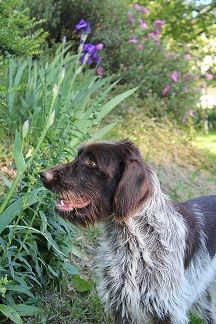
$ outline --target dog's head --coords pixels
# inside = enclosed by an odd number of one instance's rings
[[[74,223],[87,226],[101,220],[105,220],[109,218],[119,222],[125,221],[137,211],[151,195],[152,190],[151,181],[151,171],[142,159],[139,150],[130,142],[126,140],[118,142],[95,142],[86,144],[79,149],[77,157],[70,163],[58,165],[41,173],[41,178],[46,188],[56,193],[58,197],[56,205],[56,209],[59,214]]]

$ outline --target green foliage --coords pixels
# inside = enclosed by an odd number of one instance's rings
[[[61,0],[57,2],[54,0],[42,1],[44,0],[38,0],[37,2],[29,0],[25,0],[26,5],[30,8],[30,13],[32,17],[37,17],[37,19],[45,19],[44,27],[49,33],[49,39],[50,43],[56,42],[60,42],[65,35],[69,41],[74,35],[74,25],[79,22],[81,18],[87,20],[91,25],[94,32],[94,38],[98,38],[99,33],[100,35],[106,45],[116,43],[116,44],[121,42],[121,31],[124,27],[124,23],[126,20],[126,16],[127,0],[117,0],[119,1],[111,0],[93,0],[89,1],[83,0],[78,1],[74,0]]]
[[[44,40],[46,35],[41,28],[38,28],[39,21],[38,23],[36,19],[28,17],[27,11],[23,9],[23,0],[1,0],[0,3],[0,60],[6,57],[13,55],[22,55],[27,56],[39,53],[41,45]]]
[[[130,33],[127,37],[127,41],[122,46],[119,53],[120,69],[120,75],[123,77],[121,83],[135,85],[140,84],[139,95],[136,101],[136,106],[145,107],[143,110],[147,115],[155,117],[161,117],[168,114],[179,121],[186,118],[190,110],[196,109],[198,97],[194,75],[189,73],[190,69],[189,63],[184,57],[184,52],[169,52],[166,48],[160,37],[163,27],[158,27],[150,20],[148,15],[130,8],[129,14],[130,22]],[[143,28],[142,23],[145,24]]]
[[[159,19],[163,19],[166,23],[165,27],[163,31],[163,35],[168,41],[173,40],[175,46],[194,41],[198,38],[201,33],[206,33],[210,35],[216,31],[215,16],[216,4],[216,0],[206,1],[183,1],[167,0],[165,6],[163,1],[159,0],[152,1],[140,0],[138,2],[142,5],[147,7],[150,11],[149,15],[151,20]],[[136,1],[132,2],[136,3]]]
[[[50,59],[45,57],[38,61],[32,59],[24,60],[10,59],[7,74],[0,80],[5,87],[15,89],[5,98],[5,110],[1,111],[1,120],[4,120],[4,132],[10,136],[15,135],[14,148],[14,158],[16,169],[16,178],[9,184],[9,188],[1,199],[0,212],[0,224],[1,242],[0,257],[1,261],[0,276],[4,278],[6,274],[9,281],[2,290],[2,300],[6,305],[10,305],[14,309],[5,308],[1,310],[6,316],[11,316],[17,313],[21,316],[28,313],[37,311],[37,309],[23,306],[17,307],[18,299],[24,301],[28,298],[28,304],[32,303],[29,299],[33,298],[32,287],[45,287],[51,279],[58,283],[62,280],[66,272],[74,276],[77,291],[90,291],[93,284],[79,277],[79,270],[67,260],[70,252],[81,259],[85,257],[79,247],[71,243],[75,235],[75,229],[71,224],[54,215],[54,200],[38,181],[38,173],[44,167],[61,161],[70,160],[75,153],[77,145],[84,140],[101,136],[107,129],[100,130],[96,128],[97,124],[119,103],[133,93],[136,89],[129,90],[110,99],[106,99],[117,83],[111,84],[111,78],[101,79],[95,76],[92,71],[85,70],[85,66],[79,64],[80,53],[74,55],[69,51],[70,47],[64,42],[57,50],[55,55]],[[22,132],[15,131],[18,127]],[[10,311],[14,312],[10,315]]]
[[[73,275],[71,280],[72,282],[73,287],[77,290],[76,291],[80,292],[84,292],[91,291],[93,287],[93,283],[84,279],[78,275]]]

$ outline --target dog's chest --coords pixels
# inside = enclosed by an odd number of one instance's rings
[[[137,318],[138,323],[140,318],[147,318],[150,313],[160,312],[163,307],[160,302],[163,298],[167,299],[167,294],[166,287],[161,284],[163,280],[163,266],[165,263],[164,256],[161,249],[158,233],[154,232],[150,227],[145,229],[144,233],[135,232],[135,234],[127,231],[123,232],[114,231],[109,236],[105,235],[104,239],[102,240],[97,259],[98,263],[99,279],[99,295],[108,312],[112,309],[118,310],[122,316]],[[155,303],[155,297],[157,297],[157,306]]]

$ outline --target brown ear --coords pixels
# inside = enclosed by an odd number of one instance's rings
[[[125,162],[125,166],[124,170],[123,175],[118,185],[114,198],[113,208],[115,219],[119,222],[123,221],[123,220],[128,218],[133,215],[146,200],[150,196],[151,192],[150,173],[151,172],[142,160],[132,159]]]

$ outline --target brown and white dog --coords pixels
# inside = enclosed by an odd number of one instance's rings
[[[84,145],[73,162],[59,165],[41,173],[41,178],[45,186],[58,195],[56,209],[59,214],[73,223],[85,226],[98,222],[102,222],[104,226],[104,231],[97,257],[98,281],[98,290],[100,298],[106,310],[117,324],[171,323],[184,324],[189,322],[189,313],[194,312],[207,323],[216,323],[216,304],[214,298],[216,291],[215,283],[216,275],[216,195],[198,198],[180,203],[173,203],[161,190],[157,176],[143,160],[138,149],[130,142],[125,140],[118,142],[95,142]]]

